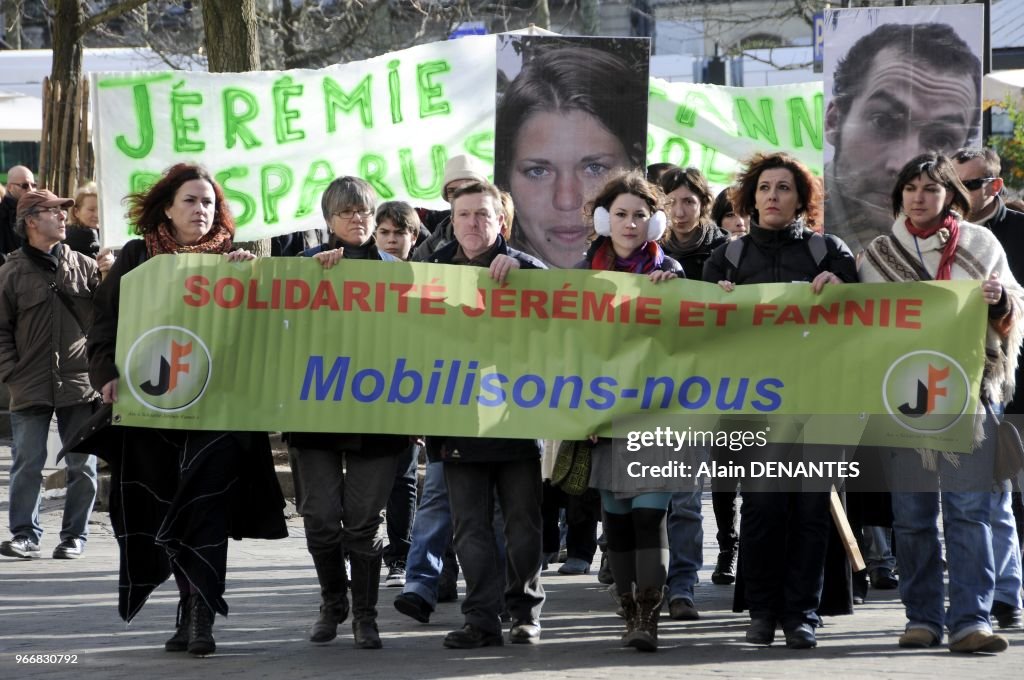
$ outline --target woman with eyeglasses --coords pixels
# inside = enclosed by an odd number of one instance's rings
[[[378,532],[394,483],[399,464],[411,441],[407,436],[349,433],[285,433],[296,492],[296,508],[303,517],[307,546],[314,563],[321,591],[320,615],[310,630],[309,641],[322,644],[336,638],[338,625],[344,622],[352,609],[354,645],[361,649],[379,649],[382,645],[376,621],[383,541]],[[330,233],[327,243],[303,252],[329,270],[345,260],[398,262],[397,258],[379,248],[374,238],[376,195],[370,184],[359,178],[346,176],[335,179],[322,195],[321,208]],[[347,578],[344,559],[346,553],[351,562],[351,581]],[[347,596],[351,589],[351,608]]]
[[[111,466],[110,515],[120,551],[119,614],[127,623],[134,619],[157,586],[173,575],[179,592],[177,631],[164,643],[165,651],[204,656],[216,651],[212,629],[215,613],[226,616],[229,608],[224,598],[228,537],[273,539],[288,537],[283,515],[284,501],[273,466],[267,433],[113,427],[104,428],[94,439],[96,455],[106,457]],[[151,258],[193,254],[216,255],[231,263],[255,259],[251,253],[233,248],[234,221],[219,185],[204,167],[182,163],[170,167],[149,190],[128,196],[128,217],[139,239],[129,240],[95,294],[95,318],[87,340],[90,380],[107,405],[117,402],[123,367],[115,363],[118,322],[123,309],[120,303],[121,278]]]

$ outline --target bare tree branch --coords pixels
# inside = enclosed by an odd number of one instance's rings
[[[141,6],[146,4],[149,0],[125,0],[109,5],[106,9],[85,19],[80,28],[80,38],[84,38],[86,34],[93,30],[100,25],[116,18],[120,17],[133,10]]]

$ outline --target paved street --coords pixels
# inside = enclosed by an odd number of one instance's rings
[[[747,618],[730,612],[732,589],[709,583],[716,548],[709,496],[705,502],[705,569],[696,596],[703,619],[685,624],[662,617],[660,652],[646,655],[617,646],[622,624],[596,576],[564,577],[546,571],[543,581],[548,595],[543,621],[543,642],[536,646],[511,645],[468,652],[446,650],[440,645],[443,635],[460,624],[458,604],[441,605],[430,624],[424,626],[396,613],[390,603],[400,589],[382,589],[379,622],[385,649],[376,652],[353,649],[350,628],[333,643],[316,647],[305,640],[318,605],[316,580],[298,518],[289,519],[291,535],[287,540],[233,542],[230,548],[227,595],[232,615],[215,623],[218,654],[204,660],[163,652],[162,645],[173,629],[177,595],[172,581],[160,588],[134,622],[128,627],[116,615],[117,551],[106,514],[95,514],[86,556],[78,561],[55,561],[48,558],[56,542],[63,499],[48,499],[44,507],[43,560],[24,561],[0,557],[0,678],[147,678],[152,680],[190,678],[314,678],[326,676],[424,679],[510,676],[557,678],[661,678],[671,676],[728,678],[839,677],[902,678],[971,677],[1018,678],[1024,658],[1024,631],[1010,632],[1011,649],[989,657],[953,655],[943,648],[906,651],[895,646],[904,616],[895,591],[870,591],[868,603],[853,616],[828,619],[814,651],[789,651],[782,645],[756,649],[742,642]],[[6,536],[9,441],[0,441],[0,511]],[[17,654],[76,655],[78,664],[18,664]]]

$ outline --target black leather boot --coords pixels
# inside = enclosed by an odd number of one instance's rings
[[[380,649],[382,645],[376,622],[381,567],[382,559],[380,555],[369,556],[350,553],[350,559],[352,576],[350,586],[352,594],[353,631],[355,647],[361,649]]]
[[[215,613],[206,604],[200,594],[195,594],[190,598],[189,607],[189,635],[187,651],[194,656],[202,656],[213,654],[216,649],[215,641],[212,634],[212,627]]]
[[[312,555],[321,591],[321,602],[318,619],[311,627],[309,641],[317,643],[323,643],[333,640],[337,634],[337,627],[347,619],[350,607],[347,595],[348,583],[340,547],[330,550],[313,552]]]
[[[165,642],[165,651],[170,652],[182,652],[187,650],[189,641],[190,623],[190,610],[189,608],[190,598],[188,594],[181,594],[176,617],[176,631],[173,636]]]

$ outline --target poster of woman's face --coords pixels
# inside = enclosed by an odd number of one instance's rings
[[[577,38],[498,35],[497,108],[495,150],[495,183],[513,196],[516,216],[512,244],[555,267],[570,268],[583,259],[590,231],[582,209],[612,175],[624,170],[644,167],[647,129],[649,40],[641,38]]]

